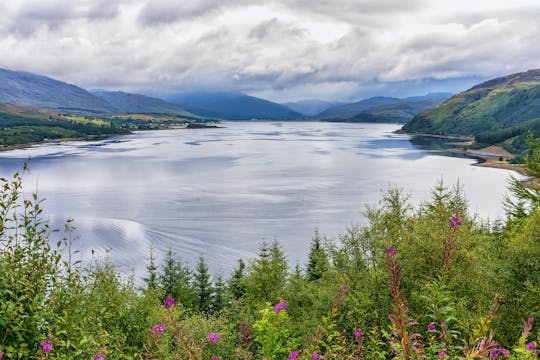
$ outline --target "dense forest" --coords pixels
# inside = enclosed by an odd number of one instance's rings
[[[459,186],[435,185],[428,200],[414,208],[408,203],[406,194],[395,189],[387,190],[378,206],[366,208],[367,226],[350,226],[339,239],[332,240],[314,231],[307,264],[289,264],[279,242],[263,243],[254,259],[240,259],[230,278],[210,274],[205,258],[200,258],[195,268],[186,267],[180,255],[169,251],[163,261],[157,261],[151,251],[144,279],[124,278],[105,260],[80,263],[77,251],[76,222],[69,219],[63,232],[55,232],[49,227],[39,197],[23,198],[21,191],[23,172],[1,182],[0,205],[0,352],[4,359],[389,359],[531,359],[538,358],[540,302],[540,191],[523,187],[516,179],[510,182],[506,203],[507,217],[502,221],[489,221],[472,216]],[[531,150],[526,162],[531,176],[540,177],[540,144],[530,139]]]

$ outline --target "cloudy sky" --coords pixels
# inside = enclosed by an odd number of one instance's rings
[[[540,0],[299,0],[54,0],[1,0],[0,5],[0,67],[39,73],[88,88],[133,91],[154,94],[204,89],[240,91],[277,101],[317,98],[336,100],[354,100],[375,95],[407,96],[423,94],[430,91],[459,91],[491,77],[540,67]]]

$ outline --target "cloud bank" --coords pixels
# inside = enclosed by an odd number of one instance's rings
[[[482,79],[540,67],[540,2],[535,0],[493,1],[363,0],[350,1],[284,0],[280,1],[230,0],[196,0],[192,1],[148,0],[5,0],[0,3],[0,67],[40,73],[89,88],[117,89],[155,94],[203,89],[241,91],[279,101],[284,101],[315,97],[334,100],[351,100],[374,95],[408,96],[433,91],[459,91]]]

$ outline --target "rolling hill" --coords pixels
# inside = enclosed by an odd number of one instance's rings
[[[476,141],[484,145],[500,144],[510,151],[515,153],[523,151],[526,146],[525,136],[528,131],[532,131],[536,136],[540,136],[540,69],[536,69],[501,77],[484,82],[456,95],[434,108],[421,112],[409,123],[404,126],[402,131],[412,133],[425,133],[443,135],[475,136]]]
[[[43,76],[31,73],[0,69],[0,102],[65,111],[70,111],[94,113],[109,113],[118,111],[115,107],[106,101],[77,86],[69,84]]]
[[[428,100],[410,101],[403,100],[403,101],[391,104],[380,105],[371,107],[350,118],[345,120],[349,122],[369,122],[402,123],[408,123],[417,114],[422,111],[433,107],[441,103],[444,99],[426,99]]]
[[[126,129],[114,126],[108,122],[93,118],[88,118],[81,116],[68,116],[53,110],[46,110],[6,103],[0,103],[0,122],[2,129],[0,132],[0,147],[9,147],[55,139],[82,138],[111,135],[115,134],[128,133]]]
[[[115,107],[115,108],[124,113],[149,114],[171,114],[192,117],[195,116],[187,111],[179,105],[167,102],[161,99],[151,97],[139,94],[128,93],[119,91],[94,91],[93,94],[98,97],[106,101]]]
[[[265,119],[274,120],[290,120],[302,118],[302,115],[282,105],[241,93],[223,92],[197,92],[191,93],[174,94],[163,98],[168,101],[179,105],[188,111],[199,116],[233,120]]]
[[[347,119],[351,118],[364,111],[375,106],[392,104],[397,103],[403,101],[403,100],[397,98],[387,97],[371,97],[373,98],[366,99],[352,103],[342,105],[333,107],[326,110],[315,116],[317,118],[323,120],[330,120]]]

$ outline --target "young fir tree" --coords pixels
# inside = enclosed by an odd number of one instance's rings
[[[237,300],[241,298],[245,294],[245,290],[244,286],[243,281],[245,277],[245,270],[246,266],[244,261],[240,258],[238,261],[238,266],[232,274],[228,284],[229,291],[234,299]]]
[[[206,312],[210,311],[212,308],[212,295],[213,291],[207,264],[203,257],[200,255],[195,272],[193,276],[193,288],[195,296],[196,307],[200,310]]]
[[[221,275],[217,274],[214,278],[213,285],[213,292],[214,292],[211,303],[211,307],[213,311],[220,311],[228,305],[227,296],[227,291],[225,283]]]
[[[263,242],[257,258],[251,263],[249,274],[245,280],[246,288],[246,292],[255,302],[262,301],[274,302],[279,300],[282,294],[287,281],[288,271],[288,265],[284,254],[278,242],[274,241],[270,246]]]
[[[191,274],[188,268],[184,266],[180,261],[174,258],[174,255],[171,249],[169,249],[163,264],[161,273],[159,277],[159,284],[162,289],[165,290],[165,295],[171,294],[176,302],[180,303],[186,307],[191,307],[194,300],[194,292],[191,286]]]
[[[316,228],[313,237],[311,243],[308,263],[306,271],[307,279],[313,281],[321,278],[328,269],[329,265],[328,255],[322,246],[322,240],[318,230]]]
[[[157,267],[155,264],[155,256],[154,258],[153,248],[150,248],[150,254],[148,259],[148,263],[146,267],[148,276],[142,279],[146,284],[146,290],[149,291],[154,291],[157,289],[158,285],[158,276]]]

